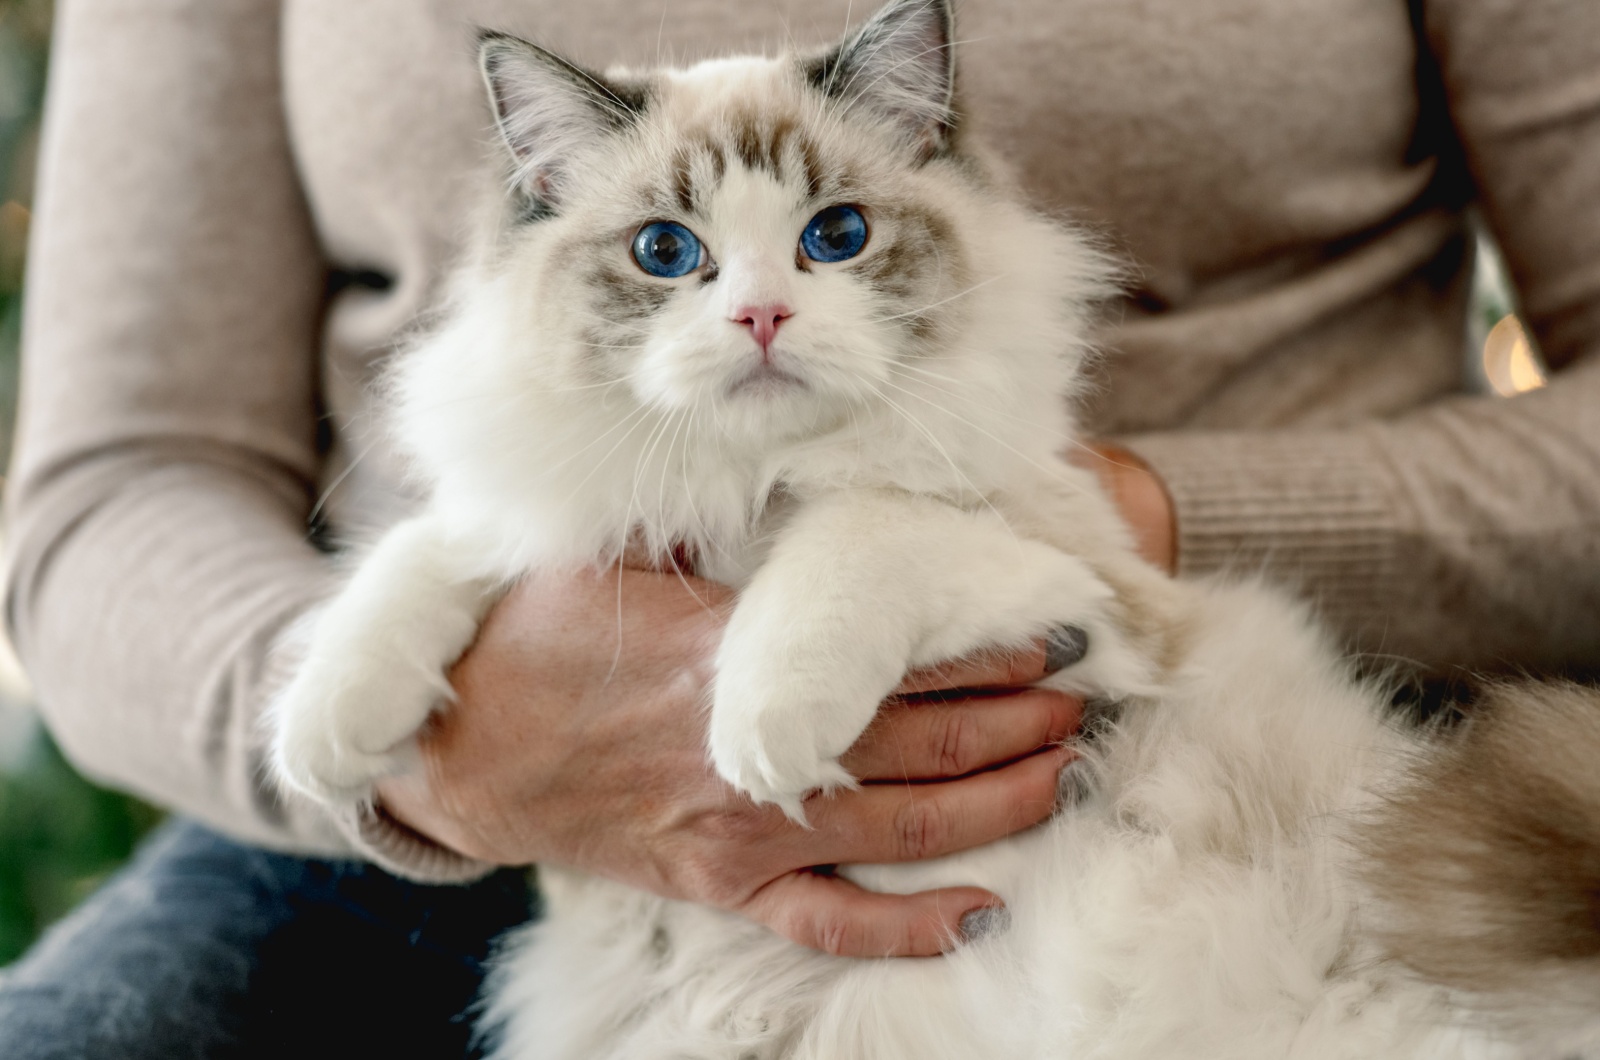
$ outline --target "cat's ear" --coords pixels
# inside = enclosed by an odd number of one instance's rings
[[[928,158],[949,148],[955,125],[954,88],[953,18],[950,0],[893,0],[834,50],[807,63],[806,73],[815,87],[853,108],[860,107],[899,128],[908,141]]]
[[[570,163],[573,157],[606,137],[629,127],[647,107],[647,95],[642,89],[613,82],[585,70],[540,47],[510,35],[484,31],[479,38],[479,63],[499,131],[515,162],[514,183],[517,190],[548,209],[559,206],[573,176]]]

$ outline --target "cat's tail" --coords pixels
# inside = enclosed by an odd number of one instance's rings
[[[1446,733],[1363,830],[1367,882],[1376,896],[1380,936],[1391,955],[1426,979],[1465,993],[1540,1050],[1568,1052],[1600,1044],[1600,692],[1570,683],[1530,683],[1492,685],[1459,731]]]

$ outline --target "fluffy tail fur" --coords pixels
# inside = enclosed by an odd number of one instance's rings
[[[1600,1055],[1600,692],[1575,685],[1526,683],[1491,686],[1461,731],[1451,734],[1382,807],[1364,834],[1368,881],[1381,904],[1380,934],[1390,954],[1429,980],[1471,994],[1508,1021],[1509,1029],[1542,1053]]]

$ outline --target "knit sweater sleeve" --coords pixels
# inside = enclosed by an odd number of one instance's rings
[[[1151,433],[1127,441],[1167,482],[1176,509],[1181,572],[1266,569],[1308,592],[1360,649],[1438,666],[1537,667],[1592,663],[1600,634],[1600,291],[1600,45],[1589,0],[1428,0],[1422,7],[1426,45],[1435,59],[1453,129],[1487,223],[1506,254],[1524,312],[1554,373],[1549,387],[1511,399],[1454,398],[1401,417],[1339,430]]]
[[[266,777],[261,710],[283,666],[271,650],[281,631],[327,593],[330,571],[304,533],[321,459],[317,442],[317,352],[326,272],[293,166],[278,81],[280,5],[274,0],[169,0],[160,4],[73,0],[59,7],[28,293],[19,446],[9,487],[7,618],[51,728],[70,757],[87,772],[251,841],[306,852],[369,852],[415,874],[458,879],[480,870],[370,815],[336,818],[315,807],[284,802]]]

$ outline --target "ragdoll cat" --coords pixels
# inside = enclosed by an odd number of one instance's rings
[[[1570,1047],[1584,1028],[1586,980],[1516,936],[1544,912],[1479,920],[1509,942],[1504,965],[1474,980],[1473,937],[1426,915],[1435,894],[1465,909],[1478,894],[1445,847],[1406,823],[1469,759],[1454,744],[1438,750],[1384,720],[1379,689],[1356,682],[1302,608],[1258,586],[1176,583],[1144,565],[1092,475],[1061,463],[1090,304],[1107,290],[1108,265],[1075,233],[1027,209],[959,126],[947,1],[895,0],[836,48],[813,56],[727,59],[647,74],[591,75],[532,45],[492,34],[480,46],[492,107],[514,163],[508,222],[463,281],[441,327],[402,357],[394,377],[395,433],[432,491],[426,509],[384,536],[314,623],[305,660],[275,705],[275,763],[287,785],[325,801],[366,799],[374,779],[405,767],[410,738],[447,696],[443,675],[505,586],[527,570],[611,564],[628,549],[692,552],[702,573],[741,589],[719,653],[709,728],[710,759],[735,788],[803,818],[805,796],[852,783],[838,761],[906,670],[989,648],[1016,646],[1065,623],[1088,632],[1086,656],[1047,682],[1103,703],[1049,825],[939,862],[842,869],[870,888],[903,891],[970,883],[1004,896],[1008,920],[938,960],[846,961],[803,949],[734,916],[567,872],[543,871],[550,915],[507,951],[489,1002],[503,1060],[1046,1058],[1446,1057],[1516,1055],[1496,1035],[1534,1029],[1530,1013],[1563,1016],[1542,1038]],[[1546,740],[1557,722],[1582,728],[1583,710],[1535,710]],[[1529,1001],[1552,975],[1573,990],[1541,1008]],[[1398,944],[1432,980],[1389,958],[1383,939]],[[1450,833],[1481,853],[1470,819]]]

